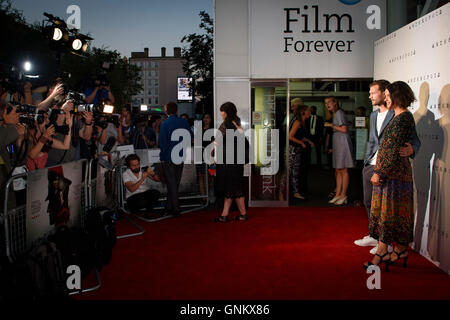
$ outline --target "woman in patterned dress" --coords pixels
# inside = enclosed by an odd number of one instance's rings
[[[406,109],[415,99],[414,94],[410,87],[403,81],[397,81],[387,86],[385,93],[387,107],[395,112],[395,116],[385,130],[383,141],[379,149],[373,175],[371,179],[373,187],[369,228],[370,235],[378,241],[378,250],[372,261],[366,263],[362,266],[366,268],[371,265],[380,265],[385,262],[387,271],[389,265],[402,258],[405,268],[408,256],[407,246],[413,241],[414,218],[413,203],[413,187],[412,170],[409,158],[400,156],[399,149],[411,140],[415,127],[413,115]],[[395,242],[394,250],[389,257],[387,247]]]

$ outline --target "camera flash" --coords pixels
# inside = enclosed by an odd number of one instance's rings
[[[114,109],[114,106],[112,105],[104,105],[103,112],[106,113],[111,113],[109,114],[113,113]]]
[[[27,61],[27,62],[24,63],[24,70],[28,72],[29,71],[31,70],[31,63]]]
[[[146,105],[142,105],[141,104],[140,109],[141,112],[148,111],[148,106]]]

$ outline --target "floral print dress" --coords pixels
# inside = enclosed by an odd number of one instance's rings
[[[395,242],[401,245],[408,246],[413,240],[414,218],[413,189],[412,169],[409,158],[400,156],[400,148],[410,141],[415,130],[415,124],[413,116],[409,111],[405,111],[394,117],[390,124],[386,127],[383,140],[379,148],[376,164],[374,168],[374,173],[377,173],[382,181],[381,185],[373,187],[369,228],[370,235],[374,238],[384,243],[389,244]]]

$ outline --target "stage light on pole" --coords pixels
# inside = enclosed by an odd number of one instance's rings
[[[81,49],[83,47],[83,43],[82,42],[80,39],[74,39],[72,43],[72,48],[77,51]]]
[[[61,40],[63,36],[63,31],[62,33],[61,29],[56,27],[53,31],[53,35],[52,39],[55,41],[57,41]]]

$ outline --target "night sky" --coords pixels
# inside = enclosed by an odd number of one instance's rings
[[[89,34],[95,39],[92,44],[97,47],[104,46],[111,50],[117,49],[122,55],[130,57],[132,51],[143,51],[144,47],[148,47],[152,56],[161,56],[161,47],[167,47],[166,55],[173,56],[173,47],[182,47],[181,39],[184,35],[200,32],[200,22],[199,11],[206,11],[213,19],[213,0],[130,0],[126,1],[118,0],[12,0],[13,7],[22,11],[27,22],[33,24],[37,21],[40,25],[44,19],[43,12],[50,13],[67,21],[68,15],[66,11],[69,5],[78,5],[81,10],[81,33]]]

